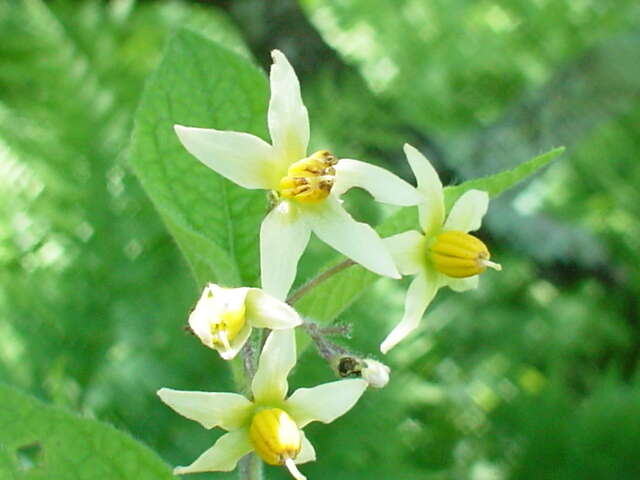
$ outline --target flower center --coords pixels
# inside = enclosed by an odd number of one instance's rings
[[[448,231],[439,234],[429,249],[429,255],[436,269],[440,272],[448,276],[456,278],[463,278],[473,276],[481,273],[488,267],[500,271],[502,267],[498,264],[490,261],[490,254],[485,244],[477,238],[469,234],[459,231]]]
[[[293,476],[299,480],[305,480],[304,476],[298,471],[294,461],[301,449],[301,435],[297,425],[286,412],[278,408],[263,409],[255,414],[252,420],[250,428],[250,440],[257,454],[267,463],[271,465],[286,465]]]
[[[328,196],[335,181],[335,176],[336,172],[334,166],[338,161],[335,156],[326,150],[321,150],[308,157],[294,163],[288,168],[287,175],[280,180],[279,187],[279,192],[282,197],[295,199],[303,203],[313,203],[324,199]]]
[[[245,314],[247,309],[244,304],[236,310],[228,310],[218,314],[216,319],[210,323],[210,329],[212,336],[212,344],[216,347],[221,348],[227,351],[231,349],[230,344],[233,340],[243,328],[246,322]]]

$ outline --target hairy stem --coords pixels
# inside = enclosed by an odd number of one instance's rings
[[[341,271],[355,264],[351,259],[347,259],[342,262],[327,270],[321,274],[309,281],[290,296],[286,300],[291,306],[301,298],[320,284]]]

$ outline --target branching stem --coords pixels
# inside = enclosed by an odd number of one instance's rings
[[[295,304],[301,298],[320,284],[341,271],[355,264],[351,259],[347,259],[342,262],[327,270],[308,282],[287,298],[286,302],[291,305]]]

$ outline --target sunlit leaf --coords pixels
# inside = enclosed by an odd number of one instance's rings
[[[247,60],[219,45],[189,31],[181,31],[172,40],[158,69],[148,82],[137,114],[130,155],[131,163],[145,189],[153,201],[189,262],[199,282],[214,281],[229,285],[254,284],[258,276],[258,227],[266,211],[266,199],[263,192],[246,190],[225,179],[201,164],[183,148],[173,130],[173,124],[249,132],[264,136],[266,124],[267,89],[265,76]]]

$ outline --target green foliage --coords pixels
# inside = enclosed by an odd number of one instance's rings
[[[26,479],[49,479],[58,478],[126,480],[133,478],[158,480],[174,478],[168,466],[146,447],[109,426],[94,420],[80,418],[59,408],[48,406],[32,397],[0,384],[0,452],[0,470],[5,478]]]
[[[200,282],[219,275],[231,282],[256,282],[256,238],[246,238],[247,264],[239,266],[227,234],[206,223],[215,217],[223,226],[229,217],[215,210],[195,219],[178,207],[193,194],[184,183],[175,199],[143,180],[156,206],[152,205],[128,167],[138,161],[126,149],[144,80],[167,52],[183,63],[180,75],[165,61],[159,68],[179,85],[162,96],[153,78],[148,89],[160,95],[154,105],[146,94],[144,134],[152,132],[154,114],[163,119],[161,144],[169,151],[146,170],[172,180],[178,170],[158,171],[190,157],[173,143],[167,100],[192,103],[180,122],[251,131],[264,137],[266,94],[263,74],[239,58],[252,52],[281,47],[301,74],[303,93],[312,121],[312,147],[389,167],[410,178],[400,147],[405,140],[426,152],[449,187],[448,198],[468,179],[514,168],[516,162],[556,145],[567,145],[568,155],[537,178],[496,198],[480,233],[505,271],[483,275],[479,289],[463,295],[441,290],[415,334],[382,360],[393,368],[391,383],[382,391],[368,391],[355,409],[332,425],[311,424],[306,432],[318,451],[318,461],[302,466],[309,478],[453,480],[552,478],[602,480],[638,477],[638,296],[640,292],[639,143],[638,4],[629,0],[597,5],[593,2],[504,0],[499,2],[395,0],[301,1],[322,39],[306,24],[306,34],[294,38],[290,0],[218,2],[227,10],[174,2],[0,0],[0,343],[0,379],[57,405],[104,420],[144,441],[172,465],[188,463],[214,442],[216,435],[179,416],[159,402],[154,392],[160,387],[232,392],[227,365],[181,330],[199,290],[174,243],[184,250]],[[402,314],[405,286],[350,267],[297,304],[314,319],[353,324],[353,338],[342,343],[359,353],[372,355]],[[415,210],[379,210],[362,191],[349,192],[346,204],[354,216],[377,224],[384,236],[415,226]],[[37,469],[25,470],[44,452],[27,436],[0,440],[0,478],[32,478]],[[242,118],[244,106],[224,119],[198,108],[218,95],[208,77],[234,79],[228,90],[254,108],[253,118]],[[290,386],[309,386],[335,378],[310,347],[301,357]],[[298,281],[305,282],[336,254],[317,241],[303,259]],[[198,172],[197,195],[212,199],[221,180],[191,158],[188,167]],[[249,73],[262,86],[249,94],[219,62]],[[5,419],[35,400],[11,392],[12,402],[0,402]],[[183,92],[197,62],[185,57],[201,50],[206,73],[196,72],[197,89]],[[165,48],[176,28],[186,27],[218,43],[203,42],[183,31]],[[264,212],[264,196],[248,211],[256,225]],[[41,412],[54,412],[30,431],[36,432],[62,411],[37,404]],[[290,478],[285,470],[270,466],[267,478]],[[267,25],[255,12],[272,10],[277,21]],[[223,473],[197,475],[193,478],[233,478]]]
[[[264,135],[266,123],[267,88],[264,75],[242,58],[196,34],[185,31],[180,33],[169,43],[163,61],[147,85],[138,112],[131,148],[131,161],[144,187],[154,201],[185,255],[189,260],[199,282],[213,281],[232,286],[256,284],[258,276],[258,239],[256,235],[260,222],[266,211],[266,198],[264,192],[246,190],[223,178],[195,160],[181,145],[173,129],[174,124],[240,131]]]

